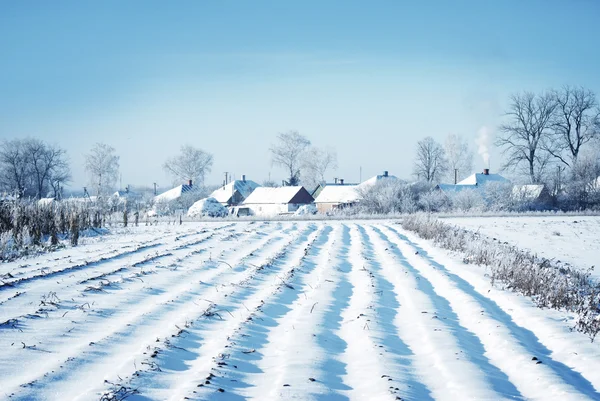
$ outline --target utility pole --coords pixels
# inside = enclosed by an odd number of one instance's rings
[[[457,175],[458,169],[455,168],[454,171],[454,183],[456,186],[457,182]]]
[[[225,178],[225,185],[229,184],[228,183],[228,172],[224,172]]]
[[[156,197],[157,193],[157,185],[154,181],[153,186],[154,184],[154,194]]]

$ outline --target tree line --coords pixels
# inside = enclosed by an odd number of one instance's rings
[[[47,197],[62,199],[64,187],[72,181],[70,161],[66,150],[58,146],[36,138],[19,139],[5,140],[0,144],[0,190],[17,198],[26,198],[39,199]],[[99,196],[107,196],[116,188],[119,177],[120,157],[113,146],[102,143],[96,143],[85,156],[84,168],[88,176],[88,194]],[[172,178],[174,182],[186,182],[191,180],[203,187],[205,175],[211,171],[213,160],[213,155],[201,149],[188,145],[183,145],[178,155],[168,158],[162,167]]]

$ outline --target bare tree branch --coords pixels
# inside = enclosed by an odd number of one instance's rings
[[[439,181],[446,172],[448,167],[448,163],[446,159],[444,148],[431,137],[427,137],[419,142],[418,141],[416,157],[414,164],[414,170],[413,174],[419,179],[432,183]]]

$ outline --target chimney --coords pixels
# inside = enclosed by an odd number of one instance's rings
[[[384,177],[388,177],[388,171],[384,171],[383,175]]]
[[[338,178],[334,178],[334,183],[337,184],[338,182]]]
[[[485,175],[489,175],[489,168],[485,168],[483,171],[484,176]]]
[[[191,179],[189,180],[188,181],[188,185],[191,186],[193,185],[193,183]]]
[[[242,175],[242,181],[245,182],[246,182],[246,176],[244,175]]]
[[[340,180],[340,185],[344,185],[344,179],[340,178],[340,179],[339,182]]]

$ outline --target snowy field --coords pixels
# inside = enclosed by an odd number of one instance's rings
[[[0,399],[23,400],[347,400],[489,400],[512,399],[564,400],[600,399],[600,347],[582,334],[570,331],[573,317],[566,313],[535,308],[527,299],[491,286],[483,268],[466,264],[406,232],[392,221],[306,222],[187,223],[181,226],[142,227],[88,240],[86,245],[0,265]],[[571,235],[563,224],[559,240]]]
[[[488,236],[531,251],[543,257],[559,260],[581,269],[587,269],[594,265],[595,267],[591,274],[600,279],[600,216],[521,216],[517,217],[479,217],[445,218],[444,221],[455,224],[473,231],[477,231]]]

